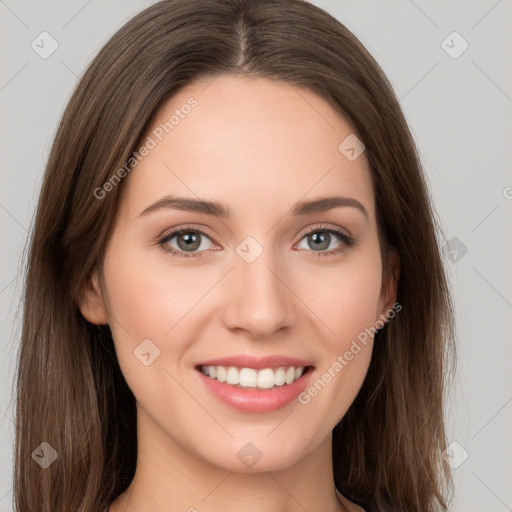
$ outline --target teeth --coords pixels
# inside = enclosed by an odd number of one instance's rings
[[[289,385],[301,377],[304,372],[305,367],[281,367],[275,370],[268,368],[260,370],[256,370],[251,368],[242,368],[218,366],[201,366],[202,373],[221,382],[240,387],[269,389],[276,386]]]
[[[225,367],[219,366],[221,367],[208,366],[206,374],[212,377],[213,378],[218,378],[216,379],[220,382],[226,382],[227,377],[227,373]],[[217,374],[216,377],[215,377],[215,373]]]

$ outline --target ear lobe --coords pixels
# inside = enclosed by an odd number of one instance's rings
[[[387,271],[382,283],[380,302],[382,309],[382,315],[388,317],[386,313],[392,309],[396,301],[398,282],[399,282],[400,268],[400,256],[396,250],[391,250],[389,254],[388,267]]]
[[[79,305],[79,309],[86,320],[95,325],[108,325],[108,316],[106,306],[102,296],[97,273],[95,270],[88,280],[82,295]]]

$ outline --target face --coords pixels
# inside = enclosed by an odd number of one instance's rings
[[[364,151],[356,160],[338,148],[354,131],[349,124],[315,93],[280,82],[221,75],[210,83],[203,81],[187,86],[163,105],[142,140],[148,150],[122,183],[123,192],[103,266],[103,299],[89,295],[81,310],[91,322],[110,324],[120,365],[136,400],[141,430],[171,450],[191,454],[201,461],[233,471],[251,471],[241,458],[256,447],[261,456],[256,466],[261,471],[291,467],[326,441],[358,393],[366,374],[372,350],[373,337],[360,335],[378,322],[394,302],[395,289],[383,280],[371,175]],[[303,363],[283,360],[266,362],[264,368],[282,368],[286,378],[287,367],[310,367],[296,383],[274,384],[272,388],[249,390],[208,377],[196,367],[204,362],[237,356],[294,358]],[[245,367],[244,378],[259,379],[253,359],[233,365]],[[344,198],[321,203],[312,202],[333,197]],[[223,369],[215,368],[220,380]]]

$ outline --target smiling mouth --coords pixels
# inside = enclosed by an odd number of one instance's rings
[[[214,366],[199,365],[194,368],[208,377],[222,383],[228,384],[239,389],[264,390],[268,390],[281,387],[285,387],[299,380],[306,374],[314,370],[314,366],[295,367],[291,366],[283,366],[275,368],[254,369],[246,367],[240,368],[232,366],[222,366],[218,365]]]

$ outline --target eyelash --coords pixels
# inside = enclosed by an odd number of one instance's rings
[[[326,251],[311,251],[314,257],[324,257],[343,252],[346,249],[356,246],[358,242],[356,237],[348,235],[340,229],[322,226],[316,226],[313,229],[303,234],[299,242],[305,237],[311,234],[320,232],[338,235],[342,242],[342,246],[339,248]],[[194,253],[188,253],[170,248],[166,245],[174,236],[187,232],[199,233],[211,239],[210,235],[201,229],[193,227],[195,228],[181,228],[168,233],[157,239],[157,243],[166,253],[171,253],[173,257],[182,258],[191,258],[200,257],[201,253],[206,251],[201,251]]]

